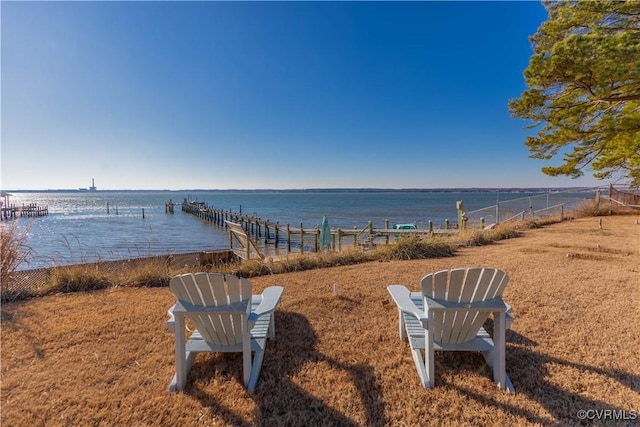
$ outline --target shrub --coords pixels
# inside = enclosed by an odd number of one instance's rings
[[[77,292],[97,290],[111,287],[113,283],[108,274],[101,271],[98,266],[88,265],[74,265],[70,266],[54,268],[45,288],[45,293],[58,293]]]
[[[573,210],[572,213],[574,217],[579,218],[599,216],[608,215],[610,212],[610,207],[608,203],[598,203],[596,200],[591,199],[580,202]]]
[[[11,300],[18,297],[19,292],[11,287],[11,279],[18,266],[23,263],[27,263],[32,253],[32,249],[25,243],[29,227],[24,228],[21,232],[18,229],[18,224],[16,220],[9,224],[1,223],[0,228],[0,295],[2,300]]]
[[[172,273],[167,263],[157,259],[145,260],[139,263],[135,263],[118,274],[114,279],[116,286],[135,287],[159,287],[168,286]]]
[[[444,257],[448,257],[453,255],[455,250],[453,245],[440,239],[435,239],[423,240],[414,236],[401,238],[393,244],[379,248],[379,252],[382,260],[401,260],[424,259]]]
[[[579,218],[600,216],[613,215],[623,215],[638,214],[638,207],[620,205],[612,202],[601,201],[598,203],[594,200],[585,200],[576,206],[572,213],[574,217]]]

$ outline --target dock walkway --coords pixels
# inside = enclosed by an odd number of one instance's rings
[[[5,207],[2,207],[0,215],[0,220],[9,220],[14,219],[18,217],[40,217],[48,215],[48,206],[43,207],[36,204],[29,204],[27,205],[17,206],[13,205]]]
[[[301,222],[298,228],[289,224],[284,225],[257,217],[214,208],[203,202],[190,202],[186,200],[180,205],[183,212],[196,216],[204,221],[221,228],[227,228],[226,221],[239,224],[250,237],[262,247],[266,249],[272,246],[276,251],[280,250],[290,253],[294,247],[300,253],[307,251],[320,252],[320,229],[318,225],[311,228],[305,228]],[[371,221],[362,229],[347,230],[336,228],[331,228],[332,243],[331,248],[336,251],[341,252],[344,246],[359,246],[365,249],[370,249],[377,243],[388,244],[401,236],[430,236],[434,234],[444,233],[449,234],[458,232],[454,229],[420,229],[402,230],[390,228],[388,219],[383,229],[375,229]],[[172,206],[168,211],[173,211]]]

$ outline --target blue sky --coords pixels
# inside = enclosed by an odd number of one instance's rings
[[[540,2],[1,2],[2,189],[49,189],[88,187],[93,177],[99,189],[209,189],[361,187],[401,188],[601,186],[589,176],[576,180],[562,177],[550,178],[540,172],[545,162],[529,158],[523,121],[510,118],[507,102],[525,90],[523,75],[532,51],[528,38],[548,16]]]

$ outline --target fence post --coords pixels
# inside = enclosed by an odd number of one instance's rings
[[[303,223],[300,223],[300,253],[303,254],[304,254],[304,234]]]
[[[531,197],[529,197],[530,207],[530,216],[533,220],[534,216],[534,211],[533,209]]]
[[[387,233],[385,233],[385,244],[388,245],[389,243],[389,234]],[[385,221],[385,230],[388,230],[389,228],[389,221],[387,218]]]
[[[456,202],[456,206],[458,221],[458,229],[462,230],[465,226],[464,221],[464,205],[463,201],[458,201]]]

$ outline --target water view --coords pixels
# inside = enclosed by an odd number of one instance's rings
[[[34,203],[48,207],[49,215],[38,218],[18,218],[20,228],[27,231],[27,244],[33,249],[33,255],[28,264],[21,265],[20,269],[27,269],[92,261],[124,259],[155,255],[205,251],[229,248],[229,240],[227,231],[181,211],[179,204],[185,200],[203,202],[212,207],[297,227],[312,228],[320,224],[324,215],[328,218],[331,227],[344,229],[365,228],[370,220],[376,228],[383,228],[388,219],[389,224],[410,223],[426,229],[431,220],[435,228],[442,228],[446,220],[457,222],[456,202],[462,201],[470,221],[475,222],[482,218],[489,224],[521,212],[552,210],[561,203],[568,210],[586,198],[594,198],[595,188],[582,191],[453,191],[376,191],[372,190],[246,191],[127,191],[12,193],[11,204],[18,206]],[[170,201],[177,204],[174,214],[167,213],[166,204]]]

